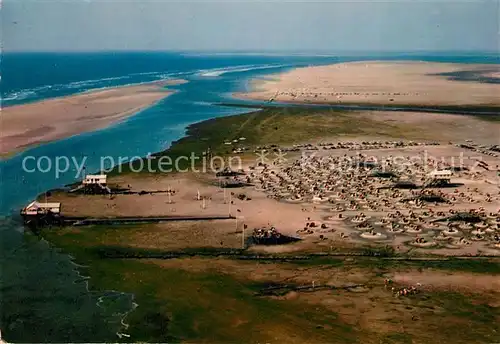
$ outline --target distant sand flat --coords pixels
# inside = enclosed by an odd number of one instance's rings
[[[496,72],[489,72],[485,73],[485,76],[492,78],[498,78],[500,81],[500,71]]]
[[[332,65],[300,68],[282,74],[275,80],[254,80],[255,91],[248,93],[241,93],[234,95],[237,97],[260,100],[270,100],[288,102],[357,104],[400,104],[423,105],[479,105],[500,106],[500,83],[483,83],[470,79],[471,74],[480,77],[500,78],[500,65],[494,64],[488,65],[398,61],[367,61],[336,64]],[[467,72],[469,80],[457,80],[457,74],[461,72]]]
[[[16,152],[33,145],[64,138],[81,133],[104,128],[125,118],[155,103],[169,95],[172,91],[162,88],[164,86],[178,84],[184,82],[183,80],[169,80],[163,81],[108,89],[83,93],[71,96],[46,100],[35,103],[13,106],[2,109],[0,119],[0,155],[5,155]]]

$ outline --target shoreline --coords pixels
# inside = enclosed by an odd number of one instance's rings
[[[160,79],[162,80],[148,81],[143,82],[131,83],[122,85],[99,87],[90,89],[70,94],[40,99],[38,100],[29,100],[24,103],[18,104],[4,105],[3,103],[0,112],[6,109],[18,106],[37,104],[52,100],[58,100],[83,95],[90,94],[103,91],[126,88],[131,87],[147,85],[156,85],[161,88],[163,87],[181,85],[190,81],[183,79]]]
[[[213,104],[219,106],[236,107],[254,109],[253,111],[212,118],[194,122],[186,126],[184,135],[173,141],[168,148],[150,154],[154,157],[160,157],[164,155],[175,157],[184,150],[178,148],[186,144],[192,148],[201,149],[199,144],[209,135],[205,132],[207,127],[212,127],[214,131],[222,127],[220,122],[236,120],[253,116],[265,115],[267,111],[282,111],[287,108],[290,116],[326,111],[335,112],[340,116],[361,114],[364,120],[371,120],[371,113],[379,114],[380,118],[373,123],[384,122],[388,117],[391,122],[398,116],[410,115],[411,118],[417,115],[428,116],[429,120],[420,119],[416,121],[409,118],[409,123],[423,124],[430,120],[437,120],[443,115],[442,121],[451,121],[462,118],[484,122],[486,126],[490,121],[493,126],[500,121],[500,112],[474,112],[475,109],[484,110],[493,110],[497,107],[455,107],[451,106],[416,108],[410,104],[407,109],[402,106],[398,109],[391,109],[391,106],[380,105],[377,109],[363,109],[364,105],[352,104],[352,108],[345,109],[351,105],[325,104],[293,103],[253,104],[222,102]],[[115,177],[122,173],[116,171],[129,163],[121,165],[115,165],[109,175]],[[219,147],[211,147],[221,149],[226,148],[221,142]],[[401,118],[401,125],[406,125],[406,120]]]
[[[500,106],[452,106],[454,105],[431,106],[420,104],[380,104],[346,103],[339,104],[331,103],[315,103],[296,101],[291,101],[287,102],[276,102],[256,103],[252,104],[248,103],[239,103],[223,102],[215,104],[221,106],[245,108],[264,109],[268,109],[285,107],[324,110],[355,111],[382,111],[405,112],[438,113],[455,115],[456,114],[474,116],[482,116],[495,118],[500,116]]]
[[[156,104],[176,91],[164,87],[182,84],[188,81],[180,79],[174,80],[165,80],[87,91],[68,96],[59,97],[42,100],[38,102],[9,106],[2,109],[2,135],[0,139],[0,159],[8,158],[34,146],[105,128],[122,121],[139,112]]]
[[[255,78],[249,82],[251,91],[233,93],[234,97],[239,99],[286,103],[353,105],[432,106],[473,106],[500,107],[497,95],[500,91],[499,65],[471,64],[410,61],[357,61],[353,62],[296,68],[269,78]],[[474,88],[474,95],[469,91]]]

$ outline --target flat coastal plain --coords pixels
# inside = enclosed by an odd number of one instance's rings
[[[236,97],[255,100],[303,103],[332,104],[387,104],[429,106],[445,106],[453,105],[474,106],[483,105],[495,107],[500,105],[500,65],[443,63],[411,61],[363,61],[320,66],[307,67],[295,69],[272,78],[258,79],[253,82],[254,91],[247,93],[236,93]]]
[[[259,100],[296,103],[333,103],[404,104],[490,108],[492,116],[393,110],[379,106],[379,111],[315,106],[283,106],[259,104],[259,111],[211,119],[188,126],[187,135],[150,159],[153,172],[132,173],[132,166],[120,166],[108,174],[107,184],[112,194],[96,194],[59,189],[39,195],[38,201],[61,202],[64,216],[92,218],[178,216],[198,216],[197,221],[44,227],[39,233],[52,244],[75,257],[89,275],[91,289],[131,292],[138,307],[126,316],[125,342],[258,343],[493,343],[500,343],[500,178],[500,123],[494,107],[498,105],[497,66],[443,64],[412,62],[361,62],[300,69],[255,82],[259,89],[247,96]],[[209,153],[228,161],[240,160],[227,171],[218,168],[182,173],[164,173],[158,169],[160,157],[205,156]],[[436,169],[451,178],[444,183],[434,179]],[[206,219],[215,215],[223,219]]]

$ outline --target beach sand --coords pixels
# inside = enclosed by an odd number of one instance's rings
[[[8,107],[2,109],[0,122],[1,126],[0,147],[0,156],[8,155],[37,144],[56,140],[72,136],[81,133],[101,129],[118,122],[159,101],[174,92],[163,88],[168,85],[173,85],[185,82],[181,80],[163,81],[88,92],[66,97],[50,99],[39,102]]]
[[[295,69],[280,75],[276,79],[253,80],[254,91],[249,93],[237,93],[235,97],[258,100],[305,103],[373,104],[428,105],[442,106],[447,105],[500,106],[500,84],[479,82],[480,78],[496,78],[500,76],[500,65],[459,64],[424,62],[365,61],[361,62],[342,63],[333,65],[308,67]],[[466,73],[468,80],[457,80],[457,75],[449,73]]]

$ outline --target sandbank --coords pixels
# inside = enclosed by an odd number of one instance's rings
[[[412,105],[423,106],[428,105],[500,106],[500,82],[485,82],[484,78],[499,79],[500,66],[493,64],[466,64],[402,61],[363,61],[320,66],[316,66],[294,69],[271,79],[257,79],[253,81],[254,90],[248,93],[236,93],[236,97],[255,100],[306,103],[331,104],[375,104]]]
[[[40,143],[48,142],[107,127],[122,120],[155,103],[174,92],[162,87],[177,84],[184,82],[183,80],[168,80],[157,82],[140,84],[87,92],[66,97],[50,99],[34,103],[6,107],[2,109],[0,122],[1,126],[0,147],[0,156],[5,156],[22,150]]]

